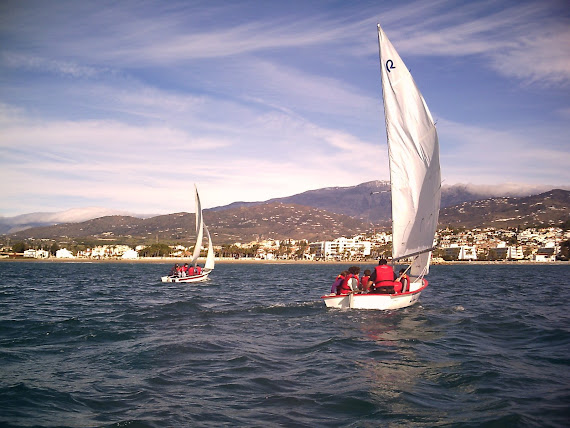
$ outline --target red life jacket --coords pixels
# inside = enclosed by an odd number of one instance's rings
[[[393,285],[394,277],[394,272],[392,267],[388,265],[379,265],[375,267],[376,275],[375,285],[380,286],[386,286]]]
[[[188,275],[193,275],[195,274],[195,270],[194,267],[189,267],[188,271]]]
[[[394,282],[394,289],[395,293],[399,293],[402,292],[403,287],[401,282],[395,281]]]
[[[406,292],[410,291],[410,279],[408,275],[407,274],[403,274],[400,280],[400,281],[402,285],[402,290],[406,289],[405,290]]]
[[[196,268],[195,266],[195,273],[196,275],[200,275],[202,272],[201,273],[201,269],[198,265]]]
[[[337,294],[349,294],[350,291],[352,291],[351,287],[348,285],[349,279],[354,278],[358,281],[358,277],[353,274],[348,274],[345,278],[339,288],[339,293]]]
[[[368,286],[368,282],[370,277],[368,276],[363,276],[361,279],[361,284],[362,288],[366,290]]]

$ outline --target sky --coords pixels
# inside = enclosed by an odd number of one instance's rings
[[[379,66],[376,24],[380,23],[414,77],[438,126],[443,185],[466,184],[475,189],[507,189],[513,193],[570,186],[570,8],[566,1],[383,1],[144,1],[7,1],[0,3],[0,216],[94,208],[142,214],[164,214],[194,210],[193,187],[197,185],[204,209],[240,201],[260,201],[326,187],[356,185],[368,181],[389,179]]]

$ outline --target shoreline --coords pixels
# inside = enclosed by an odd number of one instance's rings
[[[18,257],[2,257],[0,262],[28,262],[35,263],[39,262],[58,263],[150,263],[161,264],[188,263],[187,259],[171,257],[167,258],[154,257],[150,258],[127,259],[115,258],[96,259],[78,258],[73,259],[53,258],[41,259]],[[376,265],[378,261],[373,259],[362,261],[324,261],[302,260],[274,260],[242,259],[224,258],[215,260],[216,264],[311,264],[334,265]],[[543,261],[539,262],[526,260],[518,261],[492,261],[482,260],[480,261],[448,261],[433,263],[430,266],[445,265],[522,265],[527,266],[556,265],[570,265],[570,261]],[[203,265],[205,260],[199,260],[199,263]],[[404,265],[407,263],[396,263]]]

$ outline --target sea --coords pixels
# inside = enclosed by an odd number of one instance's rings
[[[162,283],[159,278],[170,270],[171,264],[153,263],[0,262],[0,427],[477,427],[570,427],[570,265],[432,265],[428,286],[415,306],[393,311],[327,309],[320,297],[328,292],[336,275],[351,264],[218,263],[208,282],[197,284]]]

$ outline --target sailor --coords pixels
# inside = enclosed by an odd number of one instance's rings
[[[397,280],[401,283],[402,287],[402,288],[401,292],[404,293],[408,291],[409,291],[410,282],[410,278],[409,277],[405,272],[407,272],[403,269],[399,269],[399,276]]]
[[[364,274],[361,279],[361,290],[365,292],[368,292],[369,288],[368,289],[368,284],[371,273],[372,272],[368,269],[367,268],[364,272]]]
[[[349,278],[350,280],[352,274],[348,273],[345,277],[340,285],[337,289],[337,294],[343,295],[350,294],[352,291],[351,285],[349,283]]]
[[[172,268],[170,272],[170,276],[177,276],[179,271],[179,265],[176,263]]]
[[[202,274],[202,268],[198,265],[196,265],[194,269],[194,273],[195,275],[199,275]]]
[[[360,283],[359,276],[360,268],[356,266],[353,266],[348,269],[348,272],[339,288],[340,292],[337,292],[337,294],[348,294],[351,292],[357,291],[359,287]]]
[[[188,276],[189,266],[188,268],[188,263],[185,263],[183,267],[183,275],[181,276],[185,277]]]
[[[393,294],[394,292],[394,281],[396,277],[392,267],[388,265],[386,259],[380,259],[378,266],[376,266],[370,277],[368,284],[373,287],[370,292]]]
[[[340,294],[338,291],[343,282],[346,275],[348,275],[348,271],[342,271],[336,278],[334,282],[331,286],[330,294]]]

